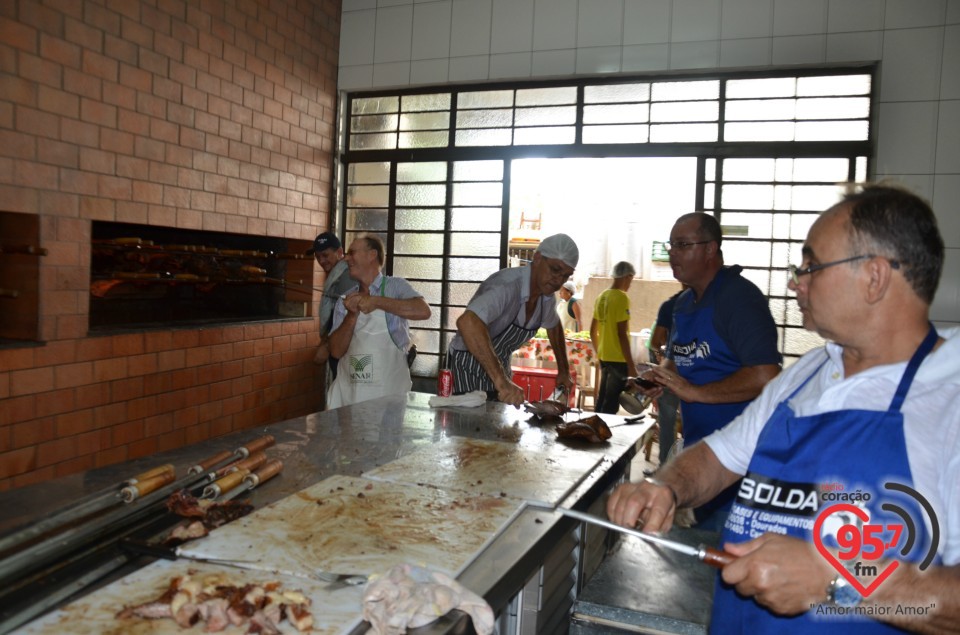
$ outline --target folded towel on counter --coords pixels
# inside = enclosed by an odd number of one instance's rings
[[[456,608],[470,615],[475,631],[480,635],[491,635],[494,627],[494,615],[492,609],[482,598],[442,573],[430,571],[413,565],[403,564],[394,567],[384,575],[371,577],[364,591],[363,600],[363,618],[371,624],[373,633],[380,635],[402,635],[410,628],[414,628],[431,623]]]
[[[477,407],[483,404],[487,401],[487,395],[485,391],[477,390],[465,394],[446,397],[436,396],[429,397],[429,405],[432,407],[452,407],[456,406],[467,407]]]

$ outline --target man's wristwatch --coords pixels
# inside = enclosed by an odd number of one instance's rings
[[[829,603],[839,607],[850,608],[855,607],[861,603],[863,599],[862,595],[856,590],[842,574],[838,574],[829,584],[827,588],[827,599]]]

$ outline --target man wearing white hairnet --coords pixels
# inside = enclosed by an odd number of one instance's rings
[[[629,338],[630,302],[627,294],[636,273],[634,266],[628,261],[619,261],[610,272],[614,282],[611,287],[599,295],[595,303],[590,330],[591,339],[601,366],[601,379],[598,391],[595,408],[596,412],[611,414],[616,414],[620,408],[619,397],[626,386],[627,378],[637,376],[636,365],[631,351]]]
[[[525,399],[523,390],[511,380],[510,356],[541,327],[546,328],[552,348],[557,352],[557,385],[571,391],[573,385],[567,361],[564,335],[556,310],[556,293],[573,273],[579,258],[579,251],[573,240],[565,234],[554,234],[540,243],[529,266],[505,269],[494,273],[483,282],[457,322],[458,333],[450,343],[449,359],[454,381],[454,393],[460,394],[478,390],[486,391],[490,398],[514,405],[521,405]]]

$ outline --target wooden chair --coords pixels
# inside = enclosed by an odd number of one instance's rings
[[[599,382],[599,375],[600,371],[599,364],[591,362],[586,370],[578,376],[578,384],[577,407],[582,411],[585,407],[585,402],[586,398],[591,399],[591,409],[595,407]]]

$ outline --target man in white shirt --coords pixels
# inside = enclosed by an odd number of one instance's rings
[[[723,567],[714,602],[712,629],[718,632],[872,632],[944,632],[960,622],[960,329],[937,332],[929,321],[929,311],[943,266],[944,246],[931,208],[918,197],[893,187],[871,186],[846,198],[815,221],[804,244],[802,268],[791,268],[790,288],[796,292],[805,325],[831,342],[811,352],[771,382],[740,417],[686,451],[651,480],[620,486],[608,501],[607,512],[613,522],[654,532],[669,530],[677,507],[701,505],[738,478],[744,477],[722,537],[723,547],[737,559]]]

